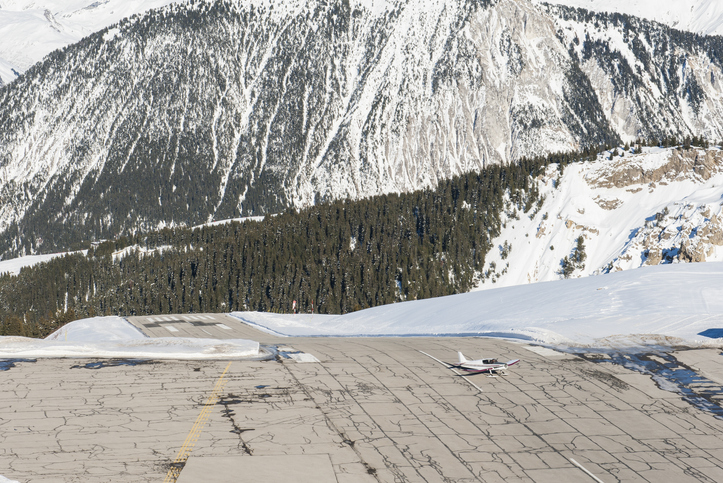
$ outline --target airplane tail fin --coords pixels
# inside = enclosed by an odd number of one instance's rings
[[[461,364],[462,364],[468,361],[467,360],[464,355],[460,352],[458,350],[459,362]]]

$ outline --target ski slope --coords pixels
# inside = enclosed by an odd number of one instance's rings
[[[6,260],[0,260],[0,275],[4,274],[17,275],[19,274],[22,268],[28,267],[32,267],[41,263],[47,262],[55,258],[62,257],[69,254],[80,253],[87,254],[87,249],[79,252],[65,252],[50,254],[32,255]]]

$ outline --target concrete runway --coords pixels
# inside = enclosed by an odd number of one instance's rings
[[[369,482],[617,482],[723,482],[723,421],[689,404],[676,394],[659,389],[650,377],[610,363],[594,363],[584,358],[497,339],[465,338],[280,338],[258,331],[227,315],[134,317],[129,320],[151,336],[246,338],[279,348],[283,355],[268,361],[104,361],[53,359],[19,363],[0,374],[0,475],[23,482],[248,482],[267,481],[334,483]],[[455,360],[457,349],[469,356],[494,356],[504,360],[522,358],[506,377],[460,376],[420,351],[442,360]],[[685,358],[715,374],[721,367],[719,350],[685,351]],[[313,355],[319,362],[296,362],[306,360],[295,351]]]

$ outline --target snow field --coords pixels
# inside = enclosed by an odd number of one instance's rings
[[[560,348],[629,348],[643,346],[723,347],[723,339],[699,335],[710,329],[723,327],[723,263],[710,263],[665,265],[576,279],[516,286],[382,306],[338,316],[324,315],[286,315],[252,312],[237,312],[231,313],[243,321],[274,334],[294,336],[443,336],[466,335],[493,336],[530,341]]]
[[[89,35],[132,15],[177,2],[173,0],[108,0],[104,1],[84,0],[0,0],[0,77],[6,84],[17,78],[11,69],[21,73],[53,51],[77,42]]]

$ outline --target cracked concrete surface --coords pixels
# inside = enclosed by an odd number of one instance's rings
[[[337,483],[446,481],[585,482],[594,480],[571,462],[572,458],[604,482],[723,481],[723,421],[688,404],[676,394],[660,390],[650,377],[612,364],[594,363],[576,356],[550,357],[524,350],[524,345],[493,339],[461,338],[275,338],[224,318],[226,337],[250,337],[266,345],[283,343],[318,357],[320,363],[297,363],[291,360],[234,361],[226,375],[225,387],[189,457],[188,472],[179,481],[191,476],[191,464],[214,461],[252,472],[260,458],[313,456],[328,465],[308,464],[304,472],[332,470]],[[0,474],[22,482],[161,482],[227,361],[159,361],[147,364],[84,368],[85,360],[41,359],[34,363],[25,361],[0,374]],[[505,378],[471,377],[483,393],[419,350],[443,360],[454,359],[457,349],[471,356],[491,356],[523,359]],[[710,371],[720,366],[720,354],[714,351],[687,352],[685,356]],[[193,335],[193,326],[173,323],[186,336]],[[157,324],[158,335],[169,336],[168,331]],[[133,322],[142,327],[143,318]]]

